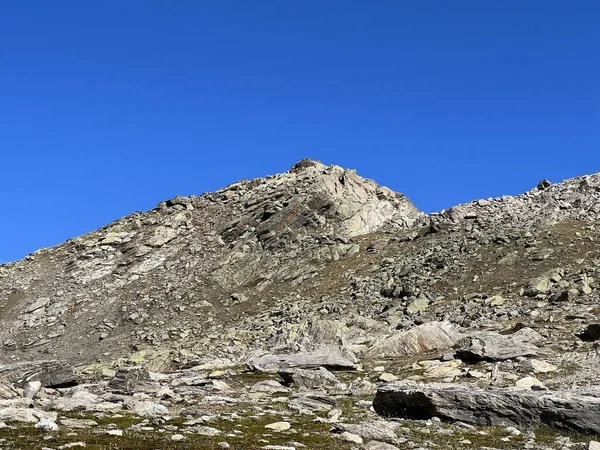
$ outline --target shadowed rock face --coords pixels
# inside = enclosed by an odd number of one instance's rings
[[[561,391],[553,392],[502,390],[486,390],[467,388],[460,386],[437,386],[417,388],[389,384],[379,388],[374,401],[373,406],[377,413],[387,417],[406,417],[416,419],[428,419],[432,417],[438,417],[445,420],[459,421],[479,425],[520,426],[538,426],[543,425],[556,428],[595,434],[600,434],[600,398],[587,391]]]

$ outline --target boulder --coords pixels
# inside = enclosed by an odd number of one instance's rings
[[[290,389],[284,386],[279,382],[275,380],[266,380],[255,383],[248,390],[252,393],[263,393],[272,395],[278,393],[289,393]]]
[[[129,410],[133,411],[137,415],[145,417],[160,417],[165,415],[168,413],[168,409],[164,405],[150,401],[144,400],[140,400],[134,398],[125,400],[125,404]]]
[[[513,359],[522,356],[533,356],[537,355],[537,347],[529,342],[524,342],[518,337],[505,336],[494,332],[485,332],[466,337],[462,339],[458,342],[458,348],[455,353],[455,357],[468,362],[487,361],[499,361]]]
[[[282,379],[284,385],[288,386],[292,384],[296,385],[296,387],[311,390],[321,390],[339,392],[346,390],[347,386],[340,381],[336,376],[321,366],[318,370],[294,369],[286,369],[279,372],[279,375]]]
[[[288,403],[289,409],[297,411],[302,414],[313,414],[317,412],[329,412],[336,404],[335,398],[323,394],[315,393],[303,393],[291,397]]]
[[[369,441],[372,440],[384,442],[390,444],[394,444],[398,440],[394,429],[398,428],[399,424],[395,424],[384,420],[374,420],[365,422],[353,424],[351,423],[340,423],[334,424],[332,432],[337,433],[348,432],[359,436],[365,440]]]
[[[11,399],[19,396],[18,392],[11,382],[7,380],[0,380],[0,399]]]
[[[120,367],[114,378],[109,382],[108,387],[110,391],[126,394],[130,394],[134,392],[136,387],[140,382],[149,380],[150,379],[148,371],[145,368],[137,366]]]
[[[22,422],[36,424],[43,418],[47,418],[53,421],[57,420],[57,414],[53,412],[49,412],[38,410],[33,408],[17,407],[6,407],[4,408],[0,408],[0,421],[5,422]]]
[[[357,367],[355,363],[342,355],[340,351],[328,348],[324,348],[311,352],[305,352],[293,354],[284,354],[280,355],[268,354],[250,358],[247,363],[248,367],[251,371],[267,372],[275,372],[290,368],[313,369],[317,369],[323,367],[329,370],[355,370]]]
[[[65,361],[55,360],[43,360],[41,361],[20,362],[10,364],[0,365],[0,377],[10,381],[17,387],[23,388],[29,382],[39,381],[42,387],[63,387],[76,385],[77,381],[73,367]]]
[[[355,381],[350,384],[349,389],[350,392],[353,397],[368,397],[372,398],[376,393],[377,389],[377,385],[366,379],[361,379]]]
[[[376,358],[382,357],[401,356],[410,356],[420,354],[434,350],[442,350],[453,346],[461,338],[460,334],[448,320],[442,322],[429,322],[415,327],[407,331],[401,331],[376,342],[374,346],[368,352],[369,356]]]
[[[428,419],[435,417],[449,421],[458,421],[476,425],[515,426],[546,426],[559,429],[595,434],[600,434],[600,393],[596,391],[556,391],[510,390],[506,389],[486,390],[456,385],[437,385],[416,388],[390,383],[379,388],[373,403],[373,407],[377,413],[385,417],[403,417],[415,419]]]

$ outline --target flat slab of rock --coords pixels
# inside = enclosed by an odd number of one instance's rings
[[[336,404],[336,399],[325,394],[315,393],[300,393],[289,398],[288,407],[293,410],[297,411],[301,414],[313,414],[319,412],[327,412],[334,408]]]
[[[72,366],[65,361],[55,360],[49,360],[45,361],[40,361],[22,362],[0,365],[0,377],[11,382],[17,387],[23,387],[28,383],[34,381],[39,381],[43,387],[63,387],[77,384],[77,380]]]
[[[465,337],[458,342],[458,348],[455,353],[455,357],[469,362],[486,361],[500,361],[517,358],[523,356],[536,356],[538,348],[532,342],[528,342],[525,338],[527,335],[526,328],[513,335],[503,335],[493,332],[486,332],[471,336]]]
[[[310,390],[321,390],[337,392],[341,392],[347,389],[347,387],[327,369],[321,367],[315,370],[297,369],[287,369],[277,372],[283,381],[283,384],[287,386],[293,384],[299,388]]]
[[[339,433],[344,432],[348,432],[359,436],[368,442],[373,440],[392,444],[396,443],[398,439],[394,430],[400,426],[400,424],[381,420],[375,420],[354,424],[338,423],[333,425],[333,432]]]
[[[355,363],[342,355],[338,352],[326,349],[311,352],[307,352],[292,354],[277,355],[269,354],[251,358],[247,364],[250,370],[262,372],[276,372],[291,368],[310,369],[316,369],[323,367],[329,370],[337,371],[350,370],[356,370],[357,367]]]
[[[411,356],[434,350],[440,350],[449,348],[456,344],[462,336],[447,320],[442,322],[430,322],[415,327],[407,331],[400,331],[393,335],[378,341],[368,352],[371,357]]]
[[[402,417],[416,419],[428,419],[435,416],[443,420],[456,421],[479,425],[518,426],[548,426],[553,428],[587,433],[600,434],[600,399],[598,392],[584,391],[554,391],[483,390],[458,385],[423,387],[408,387],[398,384],[390,383],[379,387],[372,406],[377,413],[385,417]]]

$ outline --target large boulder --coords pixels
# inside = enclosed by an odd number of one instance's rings
[[[377,413],[385,417],[403,417],[415,419],[426,419],[437,417],[444,420],[464,422],[477,425],[518,426],[547,426],[560,429],[596,434],[600,434],[600,392],[582,391],[557,391],[553,392],[524,390],[485,390],[456,385],[417,387],[409,387],[398,384],[390,383],[379,387],[372,406]]]
[[[77,380],[72,366],[65,361],[55,360],[36,361],[22,362],[0,365],[0,377],[11,382],[17,387],[24,387],[28,382],[39,381],[43,387],[60,387],[71,386],[77,384]]]
[[[365,440],[370,441],[372,440],[384,442],[391,444],[397,443],[398,439],[394,430],[400,426],[400,424],[381,420],[373,420],[359,423],[337,423],[333,425],[333,432],[336,433],[348,432],[359,436]]]
[[[334,408],[336,404],[335,398],[321,393],[312,393],[300,393],[290,397],[288,404],[288,408],[298,412],[301,414],[313,414],[327,412]]]
[[[293,384],[297,387],[308,390],[323,390],[331,392],[341,392],[346,390],[347,386],[340,381],[336,376],[321,366],[318,370],[294,369],[286,369],[278,373],[286,386]]]
[[[499,361],[517,358],[523,356],[536,356],[538,348],[528,339],[525,339],[526,333],[524,329],[513,335],[503,335],[493,332],[485,332],[463,338],[458,343],[458,348],[455,353],[455,357],[469,362],[488,361]]]
[[[406,331],[401,331],[378,341],[373,346],[368,353],[372,358],[398,356],[410,356],[424,353],[429,351],[446,349],[453,346],[462,336],[451,323],[447,321],[442,322],[431,322],[420,325]]]
[[[326,347],[312,352],[304,352],[293,354],[280,354],[282,355],[268,354],[250,358],[247,363],[249,369],[253,371],[266,372],[275,372],[290,368],[311,369],[316,369],[323,367],[329,370],[355,370],[357,367],[355,363],[341,354],[339,350]]]
[[[148,371],[145,368],[136,366],[127,366],[119,368],[113,379],[109,382],[108,387],[111,391],[124,394],[130,394],[134,392],[137,385],[150,379]]]

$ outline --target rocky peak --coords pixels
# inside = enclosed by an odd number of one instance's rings
[[[304,235],[317,233],[347,238],[375,231],[387,224],[406,227],[412,225],[421,215],[407,198],[358,175],[352,170],[346,170],[336,165],[328,166],[316,161],[303,160],[293,166],[290,171],[279,175],[237,183],[217,192],[228,205],[228,214],[235,216],[235,234],[243,230],[256,229],[262,241],[287,233]]]
[[[118,341],[117,336],[126,329],[147,341],[159,343],[170,333],[157,330],[176,329],[182,323],[175,318],[184,315],[188,298],[196,311],[204,302],[229,301],[230,295],[247,286],[262,292],[274,283],[299,283],[315,275],[327,262],[355,252],[360,248],[350,239],[385,228],[407,228],[423,216],[407,198],[339,166],[327,166],[317,161],[303,160],[284,173],[256,179],[239,181],[213,193],[186,197],[180,196],[160,203],[155,209],[120,219],[92,233],[73,239],[53,248],[42,250],[24,260],[0,268],[0,301],[4,302],[3,320],[12,325],[3,328],[11,339],[8,348],[43,349],[62,335],[70,343],[74,331],[64,332],[64,326],[81,330],[87,344],[82,347],[97,353],[109,346],[123,350],[126,341]],[[61,318],[66,314],[83,323],[61,325]],[[86,354],[80,348],[78,359],[86,359]],[[54,338],[43,338],[46,333]]]

